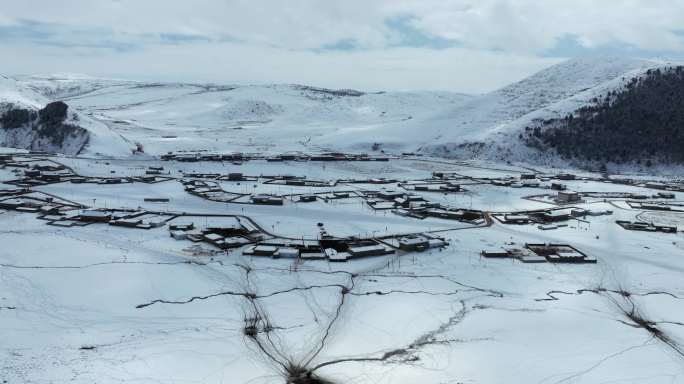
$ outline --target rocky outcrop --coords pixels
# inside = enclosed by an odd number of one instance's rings
[[[19,107],[12,104],[6,104],[0,107],[0,111],[4,110],[0,115],[0,145],[2,146],[57,153],[61,153],[69,155],[75,155],[82,151],[89,141],[89,132],[73,122],[77,120],[76,114],[69,120],[68,105],[61,101],[57,101],[48,104],[40,110],[34,110],[27,107]]]

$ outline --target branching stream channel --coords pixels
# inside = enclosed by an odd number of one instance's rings
[[[356,273],[345,271],[327,271],[311,269],[256,268],[245,263],[232,265],[241,271],[240,289],[222,291],[206,295],[189,297],[179,300],[158,299],[137,305],[140,310],[155,305],[181,305],[226,296],[235,296],[244,298],[243,315],[243,333],[246,343],[252,346],[287,384],[335,383],[335,381],[321,376],[319,372],[322,368],[345,363],[362,362],[389,364],[415,364],[420,360],[419,351],[426,346],[453,343],[461,340],[445,337],[446,333],[463,319],[469,311],[487,308],[476,305],[468,307],[467,301],[482,296],[502,298],[503,293],[462,283],[442,275],[421,275],[401,273],[383,273],[381,268]],[[324,360],[320,358],[330,339],[340,325],[340,319],[345,309],[355,297],[383,296],[387,295],[418,295],[453,296],[457,305],[455,312],[436,327],[421,334],[408,344],[377,352]],[[337,298],[331,311],[327,311],[322,321],[320,314],[313,313],[314,317],[320,324],[320,331],[303,350],[298,351],[287,344],[279,333],[288,330],[274,323],[263,300],[279,296],[307,292],[316,290],[334,290]],[[431,279],[444,280],[451,289],[441,291],[435,290],[402,290],[398,289],[376,290],[363,290],[364,283],[393,279]],[[260,290],[254,275],[259,272],[296,274],[297,285],[283,289],[266,292]],[[299,278],[300,274],[313,275],[318,274],[341,277],[341,282],[327,284],[307,285]]]

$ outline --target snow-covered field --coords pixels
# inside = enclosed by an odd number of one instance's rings
[[[0,379],[8,383],[118,383],[286,383],[288,364],[298,365],[333,383],[678,383],[684,381],[684,284],[684,235],[629,231],[615,224],[616,220],[636,221],[638,216],[661,224],[682,225],[678,214],[633,210],[620,199],[574,204],[592,210],[613,210],[613,214],[569,221],[566,227],[543,232],[534,225],[505,225],[494,220],[491,226],[476,226],[461,222],[431,218],[421,220],[370,209],[361,199],[265,206],[214,202],[186,193],[178,179],[153,184],[133,183],[115,185],[55,183],[32,189],[88,206],[202,214],[234,214],[248,217],[279,237],[316,238],[320,221],[333,236],[363,236],[440,230],[450,244],[447,248],[357,259],[342,263],[242,256],[240,248],[224,252],[207,245],[172,239],[166,226],[144,230],[98,224],[68,228],[49,227],[33,213],[9,211],[0,214],[0,364]],[[517,177],[527,169],[475,163],[471,165],[415,159],[397,159],[386,162],[282,162],[251,161],[236,165],[213,162],[187,163],[54,157],[82,177],[141,176],[149,165],[159,165],[174,178],[182,171],[306,176],[311,180],[364,179],[381,176],[404,181],[430,178],[433,171],[450,171],[472,177]],[[526,196],[551,192],[542,188],[514,188],[481,184],[464,186],[468,192],[451,194],[420,192],[428,200],[463,208],[498,211],[551,208],[551,204],[528,200]],[[482,258],[479,251],[506,246],[520,249],[525,243],[566,243],[597,259],[597,264],[527,264],[517,260]],[[640,187],[581,180],[563,182],[578,192],[628,192],[652,195],[654,191]],[[256,193],[288,194],[313,188],[269,185],[262,180],[243,184],[221,182],[223,189],[252,189]],[[398,189],[398,185],[348,184],[345,189],[362,190]],[[17,175],[0,168],[0,182],[8,182]],[[256,313],[259,317],[256,337],[247,328]],[[168,203],[144,202],[145,197],[168,197]],[[676,192],[674,202],[684,200],[684,193]],[[1,190],[15,187],[0,183]]]

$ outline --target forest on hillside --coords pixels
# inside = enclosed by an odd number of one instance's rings
[[[562,157],[569,160],[580,160],[604,163],[624,163],[635,162],[649,166],[654,163],[673,163],[684,164],[684,67],[679,66],[666,69],[654,69],[647,71],[645,75],[633,79],[620,91],[614,91],[592,100],[592,104],[584,107],[560,119],[550,119],[539,121],[535,126],[528,126],[520,136],[527,145],[543,151],[554,150]]]

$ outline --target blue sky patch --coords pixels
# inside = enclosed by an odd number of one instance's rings
[[[641,49],[630,44],[617,42],[593,47],[587,47],[581,44],[577,35],[567,34],[556,40],[555,46],[541,52],[541,57],[581,57],[604,56],[614,56],[618,57],[623,56],[649,58],[667,57],[669,59],[679,60],[684,59],[684,53],[680,52],[652,50]],[[678,33],[684,41],[684,33]]]
[[[392,46],[399,47],[427,48],[436,49],[443,49],[463,46],[458,41],[431,35],[420,30],[413,25],[414,18],[410,16],[403,16],[386,20],[385,24],[392,32],[392,36],[395,41],[390,42]]]

